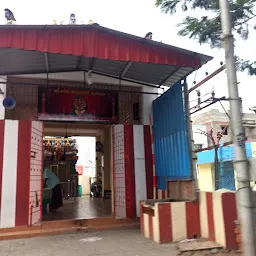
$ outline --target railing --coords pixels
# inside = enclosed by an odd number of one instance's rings
[[[62,182],[60,183],[62,194],[63,199],[68,200],[68,199],[75,200],[77,192],[77,181],[73,180],[69,180],[66,182]]]

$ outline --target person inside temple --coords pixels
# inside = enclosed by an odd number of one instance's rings
[[[69,24],[76,24],[76,18],[75,14],[72,13],[70,16],[70,19]]]
[[[16,24],[16,20],[12,11],[6,8],[7,9],[4,9],[5,17],[6,19],[6,23],[4,24],[8,25],[12,25]]]
[[[145,37],[147,39],[152,40],[152,36],[153,36],[152,32],[148,32]]]

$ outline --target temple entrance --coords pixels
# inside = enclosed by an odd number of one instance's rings
[[[47,168],[59,179],[61,194],[63,205],[55,211],[51,210],[51,205],[54,205],[53,189],[47,186],[47,181],[43,189],[42,221],[50,221],[74,219],[88,219],[112,216],[111,190],[110,177],[110,125],[89,125],[74,123],[54,123],[44,122],[44,153],[43,168],[44,172]]]

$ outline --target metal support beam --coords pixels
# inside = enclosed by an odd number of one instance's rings
[[[189,114],[191,115],[204,109],[220,101],[225,99],[225,97],[224,97],[217,99],[213,99],[213,101],[207,105],[204,106],[199,109],[198,109],[191,113]],[[202,103],[204,103],[203,101]]]
[[[194,186],[193,197],[195,201],[197,198],[197,194],[196,192],[198,188],[197,172],[196,167],[196,157],[194,151],[194,145],[192,129],[191,116],[190,118],[189,110],[190,106],[189,101],[189,96],[188,89],[187,80],[186,77],[183,84],[184,106],[185,112],[187,137],[188,147],[190,161],[191,177],[193,180]]]
[[[84,57],[85,56],[79,56],[77,59],[76,70],[79,71],[81,66],[82,61]]]
[[[46,69],[46,73],[49,73],[49,66],[48,53],[44,53],[45,65]]]
[[[120,90],[104,90],[91,88],[87,88],[84,90],[89,91],[95,91],[99,92],[106,91],[111,91],[132,94],[137,94],[154,95],[161,95],[161,93],[148,92],[136,91]],[[42,84],[32,83],[30,84],[26,83],[14,82],[10,82],[9,85],[13,85],[22,86],[28,85],[42,87],[47,87],[48,85],[47,83],[45,84],[40,83]],[[0,82],[0,84],[7,84],[7,82]],[[57,87],[56,85],[52,85],[50,86]],[[63,87],[65,87],[64,85]]]
[[[224,65],[222,66],[218,69],[209,75],[204,79],[191,88],[189,89],[189,93],[190,93],[205,83],[218,74],[224,70],[225,70],[226,66],[227,65]]]
[[[158,88],[158,85],[152,84],[145,82],[131,79],[125,78],[120,79],[123,81],[131,82],[140,85],[142,85],[154,88]],[[44,74],[46,73],[45,70],[36,70],[38,71],[30,72],[16,72],[5,74],[1,74],[0,72],[0,75],[25,75],[40,74]],[[59,73],[73,72],[77,72],[77,71],[74,67],[74,69],[62,70],[64,69],[55,70],[51,70],[50,74]],[[120,77],[119,76],[111,75],[105,73],[94,71],[92,73],[108,77],[116,79],[118,79],[119,81]],[[80,70],[88,72],[90,70],[86,69],[84,70]]]
[[[125,78],[121,78],[117,76],[108,74],[105,73],[92,70],[92,73],[104,76],[111,78],[118,79],[122,81],[130,82],[146,86],[154,88],[160,88],[156,85],[145,82],[131,79]],[[86,70],[87,72],[90,70]]]
[[[121,73],[120,78],[123,78],[124,77],[131,66],[132,64],[132,62],[128,62],[127,64]]]
[[[205,151],[214,149],[214,146],[209,146],[211,147],[208,147],[200,149],[195,150],[194,152],[197,153]],[[233,141],[231,141],[223,143],[223,147],[230,145],[234,144],[233,143]],[[217,148],[221,147],[220,146],[220,144],[216,145]]]
[[[89,70],[91,70],[92,72],[94,64],[95,60],[96,59],[92,57],[91,59],[90,57],[89,64]]]

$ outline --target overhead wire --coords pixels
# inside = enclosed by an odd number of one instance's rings
[[[228,113],[223,105],[221,101],[219,101],[219,102],[225,113],[228,117],[230,121],[230,117]]]
[[[192,84],[190,88],[192,88],[193,85],[196,79],[199,69],[197,69],[197,70],[194,77]]]

